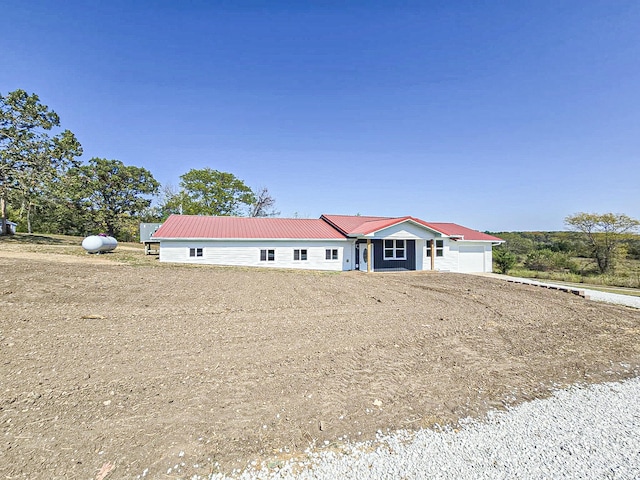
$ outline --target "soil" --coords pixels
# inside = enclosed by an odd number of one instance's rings
[[[0,448],[0,475],[4,478],[135,478],[144,473],[152,478],[182,478],[245,467],[252,461],[277,463],[279,459],[300,455],[314,442],[319,448],[339,449],[343,442],[373,438],[377,430],[414,429],[454,423],[462,417],[483,415],[487,410],[548,395],[551,389],[575,383],[617,380],[636,375],[640,366],[640,310],[596,303],[570,294],[489,278],[447,273],[329,273],[159,264],[150,258],[135,264],[116,255],[84,256],[77,246],[39,253],[36,248],[0,243]],[[125,254],[145,256],[139,248]]]

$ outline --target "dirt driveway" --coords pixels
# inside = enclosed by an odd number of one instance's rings
[[[547,394],[550,388],[577,382],[598,382],[636,375],[640,366],[640,311],[597,303],[569,294],[486,278],[445,273],[401,274],[319,273],[207,267],[170,266],[147,262],[134,266],[90,256],[81,261],[58,261],[50,254],[15,254],[5,248],[1,260],[0,293],[0,475],[5,478],[102,478],[98,471],[110,471],[108,478],[135,478],[145,472],[150,478],[184,478],[245,466],[250,462],[299,454],[314,440],[321,448],[339,448],[344,441],[371,438],[377,430],[427,427]]]

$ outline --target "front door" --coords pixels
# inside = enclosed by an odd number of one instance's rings
[[[359,244],[359,270],[362,271],[366,272],[368,270],[367,267],[367,260],[368,256],[367,251],[367,245],[366,243],[363,243]],[[371,253],[371,257],[373,260],[373,249]],[[370,244],[370,248],[372,249],[374,244]]]

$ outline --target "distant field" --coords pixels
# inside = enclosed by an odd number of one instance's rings
[[[531,270],[521,267],[514,268],[509,271],[509,275],[522,277],[582,284],[587,288],[591,288],[602,289],[599,287],[621,287],[634,289],[631,294],[633,295],[640,294],[640,260],[627,259],[621,262],[617,268],[615,274],[601,275],[591,273],[584,275],[566,272],[544,272]],[[587,259],[575,257],[574,260],[579,263],[584,264],[588,263]]]

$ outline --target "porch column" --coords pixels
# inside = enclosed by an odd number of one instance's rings
[[[435,241],[436,240],[432,239],[430,241],[430,246],[431,256],[430,261],[431,259],[431,270],[433,271],[435,268],[435,258],[436,254],[435,249]]]
[[[371,240],[369,239],[367,239],[367,273],[369,273],[372,271],[371,258],[372,260],[371,249]]]

